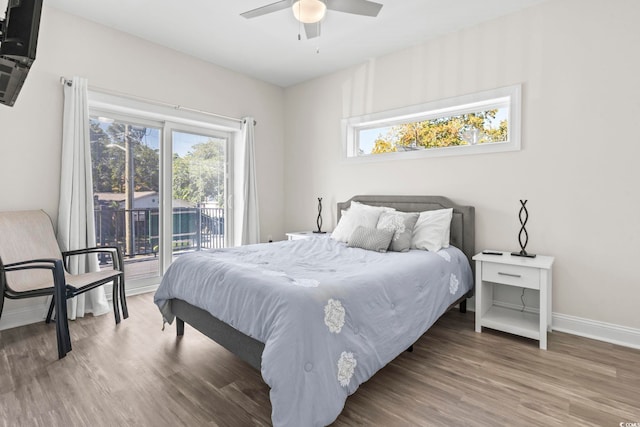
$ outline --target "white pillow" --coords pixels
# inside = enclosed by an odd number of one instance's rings
[[[373,206],[364,204],[356,201],[352,201],[350,205],[351,208],[362,209],[366,209],[378,211],[381,213],[384,212],[392,212],[396,210],[393,208],[382,206]]]
[[[332,239],[342,242],[347,243],[350,237],[358,226],[370,228],[376,228],[378,220],[382,212],[394,211],[394,208],[382,207],[378,207],[366,205],[353,201],[349,209],[341,212],[341,217],[336,227],[331,235]]]
[[[442,248],[449,248],[451,218],[452,220],[453,208],[444,209],[421,212],[414,228],[411,247],[417,249],[425,249],[434,252],[436,252]]]
[[[341,210],[341,217],[338,223],[332,232],[331,236],[334,240],[346,243],[351,233],[355,228],[352,223],[354,222],[348,218],[349,210]]]

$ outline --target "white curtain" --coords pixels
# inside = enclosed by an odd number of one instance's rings
[[[61,174],[57,235],[60,246],[63,251],[96,247],[91,159],[89,132],[89,122],[87,80],[75,76],[70,84],[64,83],[64,101]],[[110,312],[103,285],[95,289],[80,295],[68,301],[68,318],[83,317],[86,312],[101,315]],[[94,254],[89,256],[76,256],[71,258],[69,273],[76,274],[99,270],[96,254]]]
[[[255,166],[255,149],[254,130],[255,122],[252,116],[243,118],[242,135],[242,140],[244,146],[243,179],[243,215],[241,241],[241,245],[260,243],[260,233],[258,203],[257,184]]]

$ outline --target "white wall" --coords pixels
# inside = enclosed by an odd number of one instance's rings
[[[257,173],[259,182],[262,240],[266,241],[268,235],[284,236],[283,213],[284,200],[283,177],[283,89],[210,64],[191,57],[45,6],[42,16],[36,60],[14,107],[0,106],[0,210],[44,209],[56,222],[60,168],[62,109],[62,88],[59,81],[61,76],[70,78],[76,75],[88,78],[90,87],[102,88],[233,117],[254,116],[258,123],[256,130]],[[11,313],[33,307],[33,301],[7,301],[0,328],[6,325]]]
[[[636,52],[640,42],[640,2],[632,0],[556,0],[383,57],[373,59],[361,65],[292,87],[285,90],[285,165],[286,223],[289,230],[313,229],[316,220],[316,197],[325,197],[325,223],[329,229],[335,224],[335,203],[357,194],[418,194],[447,196],[458,202],[476,206],[476,248],[517,250],[519,199],[529,199],[529,252],[555,256],[553,312],[639,329],[640,273],[636,265],[640,251],[640,193],[637,187],[640,177],[640,135],[636,129],[640,112],[640,57]],[[523,83],[522,150],[517,152],[370,163],[350,163],[342,160],[341,119],[514,84]],[[535,305],[533,296],[529,296],[526,304]]]

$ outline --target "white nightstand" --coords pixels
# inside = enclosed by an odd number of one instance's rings
[[[315,233],[311,231],[302,231],[298,232],[290,232],[286,233],[288,240],[295,240],[312,238],[317,237],[321,237],[328,236],[332,233],[327,232],[325,233]]]
[[[499,330],[538,340],[540,348],[547,350],[547,331],[552,331],[552,265],[554,261],[554,257],[538,255],[534,258],[513,256],[504,251],[501,255],[490,255],[479,253],[472,258],[476,261],[476,290],[475,294],[476,306],[476,320],[475,324],[476,332],[481,332],[483,327]],[[493,283],[498,284],[538,290],[540,302],[539,314],[494,305],[493,294]]]

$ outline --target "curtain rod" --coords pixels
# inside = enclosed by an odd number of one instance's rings
[[[178,110],[203,114],[215,117],[243,123],[245,120],[201,110],[191,108],[152,99],[132,95],[117,91],[91,86],[90,90],[110,95],[115,95],[131,99],[168,107]],[[72,80],[61,76],[60,81],[61,85],[72,86]],[[258,124],[254,118],[254,120],[254,126]]]

